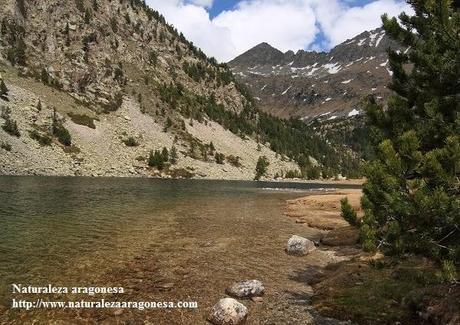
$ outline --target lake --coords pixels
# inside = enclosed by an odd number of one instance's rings
[[[296,229],[296,225],[282,215],[282,208],[287,199],[303,196],[314,190],[337,187],[330,185],[295,183],[278,183],[233,181],[171,180],[116,178],[26,177],[11,177],[1,176],[0,184],[0,305],[8,307],[12,300],[11,287],[13,283],[36,285],[96,285],[116,281],[123,282],[121,276],[114,276],[114,270],[139,269],[138,261],[155,261],[155,267],[143,270],[140,277],[145,276],[146,272],[152,272],[159,281],[176,283],[177,292],[160,294],[177,297],[184,294],[203,303],[208,292],[198,293],[203,289],[199,279],[207,281],[228,281],[239,276],[255,276],[261,274],[268,278],[276,275],[283,266],[276,261],[270,261],[273,252],[269,249],[279,249],[282,258],[282,244]]]

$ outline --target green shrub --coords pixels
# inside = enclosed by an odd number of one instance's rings
[[[158,61],[158,56],[156,52],[152,50],[151,50],[149,54],[149,61],[151,65],[156,66]]]
[[[319,167],[315,166],[309,166],[304,169],[304,177],[307,179],[312,180],[319,179],[321,176],[321,170]]]
[[[161,156],[163,160],[163,162],[165,162],[169,161],[169,153],[167,148],[165,147],[162,149]]]
[[[10,61],[13,66],[19,65],[20,66],[26,66],[26,45],[22,38],[21,38],[16,41],[16,42],[7,52],[7,57],[8,61]]]
[[[93,9],[96,13],[99,9],[99,7],[98,0],[93,0]]]
[[[238,168],[242,166],[240,161],[240,157],[238,156],[229,155],[226,159],[231,165]]]
[[[138,141],[133,137],[131,136],[127,138],[122,140],[125,145],[129,147],[134,147],[139,146],[139,145]]]
[[[214,159],[215,157],[215,162],[218,164],[224,164],[225,156],[224,154],[220,153],[215,153]]]
[[[13,136],[20,137],[20,134],[17,123],[10,117],[9,117],[5,119],[5,122],[3,126],[2,127],[4,131]]]
[[[170,117],[167,117],[163,130],[164,132],[168,132],[167,131],[173,124],[173,123]]]
[[[0,81],[0,98],[6,100],[8,99],[8,96],[9,90],[3,80],[2,78]]]
[[[171,164],[176,164],[178,161],[178,155],[177,150],[175,146],[172,146],[172,147],[169,154],[169,160]]]
[[[115,17],[111,17],[110,20],[110,25],[112,29],[113,32],[116,33],[118,32],[118,26],[117,19]]]
[[[29,132],[31,138],[39,142],[40,145],[45,146],[50,146],[52,142],[52,137],[47,134],[40,134],[37,130],[33,130]]]
[[[40,78],[43,84],[48,85],[49,85],[50,81],[50,77],[51,78],[49,74],[46,69],[43,68],[41,72],[41,74]]]
[[[302,177],[301,173],[297,170],[290,170],[286,172],[285,177],[286,178],[291,179],[296,178],[300,178]]]
[[[341,216],[351,225],[357,227],[359,226],[360,222],[358,218],[356,213],[348,201],[348,198],[344,197],[346,198],[341,199]]]
[[[23,17],[26,17],[27,15],[27,11],[25,3],[25,0],[17,0],[17,6],[19,10]]]
[[[148,164],[150,167],[154,167],[161,171],[162,170],[164,169],[166,160],[165,159],[164,155],[158,150],[154,150],[156,151],[154,153],[153,150],[150,153],[148,161]]]
[[[11,144],[10,144],[6,142],[1,142],[0,144],[0,148],[1,148],[9,152],[13,149],[12,148]]]
[[[87,8],[86,7],[84,19],[86,24],[90,24],[92,17],[92,13],[91,9]]]

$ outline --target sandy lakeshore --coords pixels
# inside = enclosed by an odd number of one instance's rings
[[[348,226],[348,223],[341,217],[340,204],[340,200],[345,197],[347,197],[349,202],[358,213],[361,213],[360,200],[362,193],[361,189],[348,189],[346,190],[339,190],[325,194],[317,194],[290,200],[287,203],[285,214],[290,217],[295,218],[297,223],[307,224],[309,227],[324,230],[331,230]]]

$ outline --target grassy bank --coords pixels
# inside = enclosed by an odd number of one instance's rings
[[[316,269],[314,278],[304,280],[308,285],[312,285],[314,294],[312,298],[313,307],[323,316],[361,324],[460,324],[460,286],[455,283],[446,283],[440,265],[429,259],[413,256],[407,256],[398,258],[386,257],[380,254],[372,255],[360,251],[353,259]],[[346,196],[353,207],[361,215],[360,205],[361,190],[344,190],[321,195],[313,195],[289,201],[285,212],[287,216],[295,218],[300,227],[316,228],[323,232],[321,243],[324,248],[332,246],[336,252],[345,252],[351,248],[361,248],[357,240],[357,230],[349,227],[340,215],[340,199]]]

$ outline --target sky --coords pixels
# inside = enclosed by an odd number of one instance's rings
[[[284,52],[291,50],[296,51],[302,49],[306,50],[327,51],[336,45],[359,34],[364,31],[374,29],[381,26],[381,15],[387,13],[392,16],[397,16],[403,11],[412,13],[410,6],[403,0],[146,0],[147,4],[164,15],[167,21],[173,25],[207,54],[214,57],[221,62],[226,62],[241,54],[262,42],[266,42]]]

